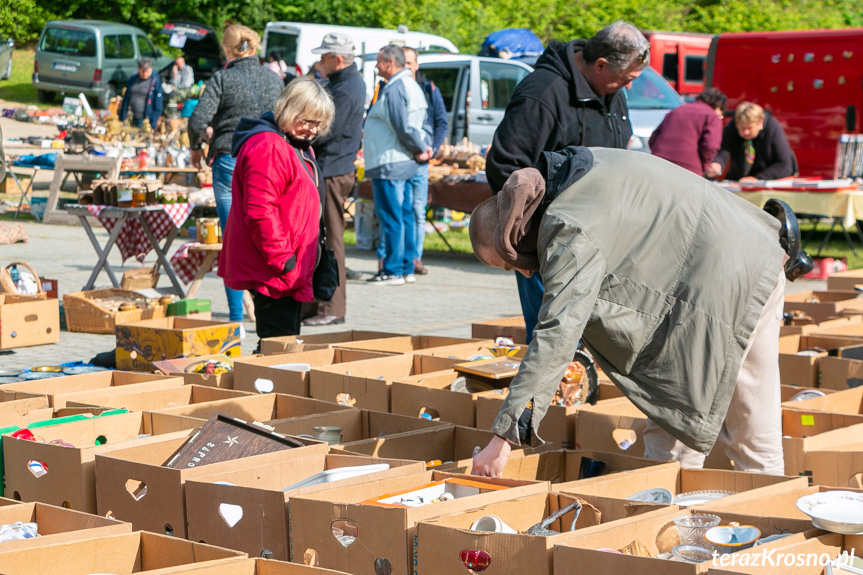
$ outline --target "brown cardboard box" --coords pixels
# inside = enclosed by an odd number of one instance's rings
[[[844,488],[848,487],[863,488],[863,437],[859,436],[856,443],[827,450],[817,450],[806,453],[807,476],[811,471],[811,481],[816,485],[824,485]]]
[[[318,453],[299,458],[285,459],[265,465],[226,472],[201,480],[190,480],[185,483],[188,538],[243,551],[254,557],[266,557],[288,561],[289,557],[289,530],[288,509],[289,497],[360,483],[425,472],[423,463],[403,460],[382,459],[343,455],[329,455]],[[353,466],[383,464],[389,465],[390,469],[363,476],[284,491],[284,489],[323,471]],[[230,485],[216,484],[216,480]]]
[[[431,373],[405,377],[392,383],[391,392],[391,412],[414,417],[419,417],[425,414],[432,419],[470,427],[476,426],[476,398],[490,392],[472,393],[453,392],[449,388],[461,375],[453,369]]]
[[[705,512],[720,512],[727,511],[735,513],[745,513],[755,515],[792,518],[806,520],[810,518],[796,507],[796,503],[799,498],[811,494],[834,490],[835,488],[820,486],[808,486],[797,489],[781,492],[768,493],[742,501],[735,501],[724,498],[699,506],[699,510]],[[845,488],[847,490],[863,493],[863,489]]]
[[[515,316],[498,319],[493,319],[485,320],[471,324],[471,338],[488,339],[494,340],[498,337],[507,337],[513,340],[514,343],[526,345],[527,335],[523,316]]]
[[[47,395],[50,407],[64,407],[68,402],[85,403],[96,397],[115,397],[119,395],[166,389],[183,386],[183,380],[178,377],[165,376],[118,371],[104,371],[92,373],[28,381],[3,385],[5,390]]]
[[[863,315],[855,314],[835,318],[818,323],[814,323],[806,325],[783,325],[780,329],[780,336],[795,334],[800,335],[812,335],[816,334],[827,335],[836,334],[859,335],[863,335]]]
[[[836,335],[811,335],[807,336],[795,335],[781,336],[779,342],[780,347],[779,362],[781,383],[787,385],[795,385],[805,387],[819,387],[819,374],[823,360],[829,356],[841,356],[844,348],[857,346],[863,343],[863,339],[859,337]],[[812,350],[827,350],[812,354]]]
[[[852,387],[857,387],[863,385],[863,360],[854,359],[850,359],[843,357],[826,357],[821,359],[820,389],[825,390],[842,390]]]
[[[131,411],[161,411],[176,407],[235,398],[251,397],[248,392],[195,385],[180,385],[173,387],[120,395],[88,397],[86,402],[69,402],[69,406],[82,405],[90,405],[97,400],[101,406],[116,408],[125,408]],[[182,383],[182,379],[177,378]]]
[[[166,575],[176,573],[198,573],[193,567],[209,567],[246,559],[246,554],[230,550],[151,533],[137,532],[43,546],[0,554],[0,571],[5,575],[31,575],[35,573],[73,575],[88,575],[98,573],[111,573],[117,575],[129,575],[133,573],[146,573],[152,575]]]
[[[628,521],[599,527],[561,543],[554,548],[554,572],[560,574],[571,572],[572,566],[577,565],[580,573],[631,573],[655,575],[694,575],[705,572],[713,565],[710,561],[699,564],[655,558],[659,553],[668,552],[679,541],[673,521],[674,517],[681,515],[687,511],[670,511],[664,514],[647,514]],[[810,522],[797,519],[762,517],[724,512],[719,514],[722,526],[734,521],[744,525],[752,525],[760,529],[764,537],[775,534],[791,532],[795,534],[785,539],[733,553],[739,558],[741,554],[758,554],[791,542],[800,542],[821,532],[813,530]],[[635,541],[641,542],[654,557],[645,557],[597,551],[602,548],[620,550]]]
[[[812,391],[811,388],[805,388],[796,386],[784,385],[780,385],[780,395],[782,403],[789,402],[794,402],[794,397],[798,396],[799,394]],[[826,395],[837,392],[833,389],[827,389],[822,386],[817,390]],[[825,360],[831,359],[833,358],[825,358]],[[793,404],[788,406],[793,408]],[[823,371],[823,362],[822,364],[822,373]]]
[[[856,269],[843,272],[839,272],[828,277],[827,282],[827,291],[855,291],[855,286],[863,284],[863,269]]]
[[[279,433],[287,435],[313,435],[315,426],[332,426],[341,428],[341,443],[346,443],[445,426],[445,423],[374,411],[351,409],[343,409],[338,411],[296,416],[268,421],[266,423]],[[306,400],[314,403],[319,400]]]
[[[346,342],[336,345],[342,347],[392,353],[413,353],[420,352],[426,355],[439,355],[441,354],[428,352],[432,349],[445,348],[447,352],[460,353],[464,355],[463,359],[468,359],[472,355],[484,351],[490,355],[485,347],[494,343],[490,340],[471,339],[435,336],[417,335],[419,336],[398,336],[355,342]]]
[[[0,509],[0,525],[7,525],[17,522],[36,523],[40,537],[3,542],[0,546],[0,553],[67,542],[132,532],[131,524],[96,516],[73,510],[40,503],[20,503],[16,505],[3,505]]]
[[[511,457],[502,471],[502,477],[513,479],[533,479],[547,481],[554,485],[579,480],[582,458],[598,459],[604,463],[601,473],[602,476],[638,469],[663,466],[677,469],[680,465],[676,462],[665,462],[619,454],[588,451],[558,449],[557,450],[526,454],[521,457]],[[472,474],[472,461],[467,461],[465,465],[447,468],[452,472]]]
[[[59,302],[55,299],[43,299],[38,296],[11,295],[0,293],[0,349],[6,349],[55,343],[59,342],[60,334],[59,311]]]
[[[577,497],[551,493],[539,493],[515,499],[497,502],[480,508],[419,522],[417,526],[417,549],[414,572],[419,575],[461,572],[464,568],[460,553],[462,549],[481,550],[491,556],[491,568],[500,566],[499,573],[529,573],[533,575],[552,575],[553,545],[592,531],[598,525],[608,526],[630,519],[629,511],[620,500],[615,502],[601,498]],[[574,530],[570,531],[574,512],[570,512],[547,527],[558,534],[545,537],[525,534],[528,529],[576,500],[582,505]],[[513,534],[471,531],[471,525],[485,515],[495,515],[519,533]],[[648,512],[665,516],[668,506],[657,506]]]
[[[792,437],[787,435],[783,435],[783,448],[785,459],[785,475],[804,475],[809,477],[810,485],[812,481],[813,467],[809,459],[809,454],[816,451],[833,450],[858,443],[863,435],[863,424],[851,425],[853,426],[842,427],[810,436]]]
[[[235,363],[235,388],[255,393],[281,393],[309,398],[309,371],[300,371],[306,363],[311,369],[330,365],[388,356],[393,354],[348,349],[326,348],[325,349],[239,358]],[[286,366],[290,364],[296,365],[292,370],[273,366]]]
[[[786,402],[782,404],[783,428],[783,435],[794,437],[803,437],[810,436],[842,427],[863,423],[863,387],[857,387],[802,401]]]
[[[451,369],[460,360],[443,357],[434,357],[426,355],[400,355],[331,365],[311,369],[309,381],[309,390],[312,397],[326,401],[339,402],[341,394],[348,394],[349,398],[342,396],[343,400],[354,401],[355,407],[386,412],[390,412],[390,388],[392,381],[417,374],[428,374],[433,372]]]
[[[575,421],[575,448],[580,449],[626,454],[637,457],[644,456],[644,431],[648,418],[633,404],[627,398],[623,397],[604,401],[594,406],[585,406],[577,411]]]
[[[112,451],[174,438],[184,441],[190,428],[178,431],[175,424],[159,425],[153,428],[149,419],[139,411],[53,425],[36,429],[33,433],[46,441],[59,440],[76,447],[70,447],[20,439],[7,435],[3,439],[3,454],[6,478],[5,493],[17,500],[38,501],[91,513],[96,513],[95,457]]]
[[[21,425],[26,419],[27,414],[39,410],[40,414],[49,406],[47,395],[30,393],[6,389],[8,384],[0,387],[0,428],[15,425]]]
[[[554,405],[550,406],[540,425],[538,433],[543,440],[553,443],[555,446],[570,449],[575,446],[575,427],[576,415],[581,409],[593,407],[588,404],[566,407]],[[480,429],[491,429],[498,414],[508,390],[499,394],[487,393],[476,399],[476,426]],[[623,397],[622,392],[612,383],[601,380],[597,406],[605,405],[605,400]]]
[[[116,360],[117,368],[137,371],[154,371],[153,362],[169,359],[217,354],[224,354],[233,358],[241,356],[240,341],[240,323],[192,319],[174,316],[118,325],[116,329],[117,346],[116,351]]]
[[[793,542],[779,548],[767,559],[763,555],[757,563],[740,561],[736,554],[730,554],[716,558],[719,568],[710,568],[709,575],[747,574],[752,575],[785,575],[792,572],[796,575],[822,575],[825,571],[823,564],[824,559],[837,559],[841,554],[852,555],[859,561],[863,542],[863,536],[857,535],[823,534],[816,532],[801,540],[796,536],[787,538]],[[833,570],[836,575],[842,575],[848,571]]]
[[[846,311],[863,311],[863,299],[858,299],[860,293],[854,290],[848,291],[833,290],[829,291],[806,291],[790,294],[786,294],[784,308],[784,312],[800,311],[812,317],[817,323],[842,314]]]
[[[211,476],[233,470],[241,470],[263,464],[316,454],[326,454],[329,448],[326,444],[315,442],[304,447],[211,464],[194,468],[169,468],[162,466],[176,450],[186,443],[187,438],[181,438],[128,449],[120,450],[96,457],[96,489],[99,514],[131,522],[135,528],[183,537],[187,537],[185,506],[185,480]]]
[[[258,558],[242,561],[235,561],[209,567],[199,567],[190,572],[196,575],[350,575],[349,573],[305,565],[274,560]]]
[[[213,387],[224,389],[234,389],[234,372],[208,374],[200,373],[186,373],[186,369],[202,361],[211,360],[220,360],[232,363],[234,361],[224,355],[217,354],[215,355],[176,359],[153,362],[156,372],[168,375],[176,375],[182,377],[186,385],[197,385]]]
[[[594,495],[606,497],[624,499],[647,488],[666,488],[675,495],[697,491],[716,490],[734,492],[721,499],[723,503],[747,500],[757,496],[804,488],[808,485],[804,477],[774,476],[735,471],[707,469],[683,469],[678,467],[658,466],[648,467],[627,472],[555,485],[554,490],[558,492],[582,495]]]
[[[374,563],[377,558],[388,559],[394,575],[406,575],[414,571],[416,546],[416,522],[485,506],[493,503],[547,491],[548,483],[485,478],[449,474],[433,471],[428,471],[420,474],[327,490],[323,492],[291,498],[290,507],[292,561],[298,561],[310,554],[316,555],[323,567],[348,570],[356,575],[375,575]],[[505,489],[483,490],[478,494],[461,497],[448,501],[414,507],[374,504],[368,502],[386,495],[420,488],[433,482],[458,480],[475,482]],[[334,523],[344,526],[344,530],[355,529],[357,540],[346,547],[334,537],[332,529]],[[457,495],[458,491],[450,487],[450,491]]]
[[[261,340],[261,354],[266,355],[295,352],[327,348],[343,343],[402,336],[404,334],[371,331],[350,330],[346,331],[308,335],[265,338]]]

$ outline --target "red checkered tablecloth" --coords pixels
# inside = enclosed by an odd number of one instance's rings
[[[190,251],[190,248],[200,245],[200,242],[187,242],[177,250],[177,251],[171,258],[171,263],[179,279],[185,284],[187,284],[192,281],[203,264],[208,252],[198,251]],[[217,267],[218,262],[218,258],[216,258],[205,273],[208,273]]]
[[[169,234],[172,228],[180,228],[192,212],[194,205],[190,203],[160,204],[162,209],[145,213],[144,218],[156,239],[160,240]],[[134,256],[142,263],[147,253],[152,250],[152,246],[140,223],[134,218],[125,218],[123,227],[117,239],[116,244],[120,251],[123,261]],[[109,233],[113,230],[118,218],[105,217],[100,215],[103,210],[110,206],[94,205],[88,205],[87,207],[91,214],[96,217]]]

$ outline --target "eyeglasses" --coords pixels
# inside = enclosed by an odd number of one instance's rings
[[[639,53],[637,57],[640,63],[643,64],[648,63],[650,54],[650,49],[648,46],[643,52]],[[610,56],[618,56],[622,58],[620,59],[625,59],[628,55],[621,52],[613,52],[608,55]]]
[[[324,123],[321,121],[317,121],[302,119],[298,119],[297,123],[301,128],[310,129],[320,129]]]

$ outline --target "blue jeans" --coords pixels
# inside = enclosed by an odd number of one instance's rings
[[[222,153],[217,155],[212,165],[213,175],[213,186],[216,203],[217,212],[223,237],[232,201],[231,183],[236,160],[229,154]],[[229,321],[243,321],[243,291],[230,289],[226,286],[225,288],[229,310]]]
[[[519,272],[515,272],[520,300],[525,321],[527,336],[527,344],[531,342],[534,329],[538,321],[538,314],[541,306],[544,293],[544,289],[541,276],[539,272],[534,272],[530,278],[526,277]]]
[[[424,239],[426,231],[425,225],[426,221],[426,211],[428,200],[428,164],[420,164],[415,175],[407,181],[407,186],[412,196],[412,208],[415,220],[415,259],[422,260]],[[385,250],[386,243],[381,233],[377,248],[377,255],[380,260],[385,257]]]
[[[384,246],[383,251],[384,260],[382,273],[392,276],[402,276],[413,273],[414,267],[413,261],[416,257],[415,238],[415,221],[411,201],[410,189],[408,185],[409,180],[394,180],[372,179],[375,208],[381,231],[381,242]]]

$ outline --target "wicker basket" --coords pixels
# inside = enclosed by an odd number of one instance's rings
[[[166,306],[160,305],[149,307],[148,299],[137,292],[115,288],[65,294],[63,298],[67,329],[71,332],[81,332],[105,334],[115,334],[115,325],[166,317]],[[125,311],[119,311],[121,304],[131,304],[138,307]]]

